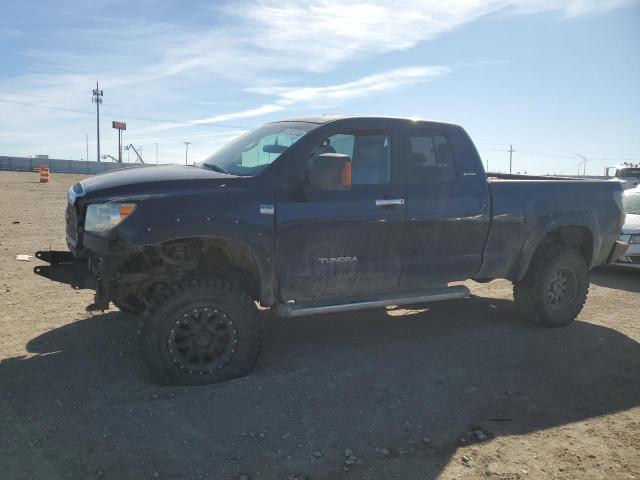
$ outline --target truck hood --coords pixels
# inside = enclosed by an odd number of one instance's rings
[[[83,180],[74,185],[69,191],[69,199],[73,202],[77,197],[112,195],[116,196],[123,195],[136,195],[169,191],[175,188],[184,188],[184,183],[205,182],[214,184],[223,183],[228,180],[239,178],[235,176],[195,167],[175,165],[164,165],[160,166],[151,166],[127,168],[97,175]]]
[[[636,234],[640,233],[640,215],[634,214],[626,214],[625,218],[625,222],[622,228],[623,234]]]

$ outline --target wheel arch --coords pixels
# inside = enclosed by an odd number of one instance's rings
[[[269,256],[262,255],[252,246],[239,240],[221,236],[189,236],[167,239],[160,242],[145,246],[135,251],[129,261],[134,262],[134,255],[141,253],[145,255],[153,255],[158,257],[167,264],[179,265],[181,260],[173,258],[167,253],[181,245],[197,257],[184,262],[185,270],[193,270],[197,275],[208,276],[218,276],[223,279],[233,281],[241,286],[255,300],[266,306],[271,306],[274,302],[274,281],[270,266],[271,260]]]
[[[514,266],[508,277],[511,280],[518,281],[522,279],[526,273],[536,252],[543,246],[554,244],[565,245],[575,249],[584,257],[588,267],[591,267],[596,247],[594,243],[595,238],[591,227],[585,224],[575,223],[577,224],[550,224],[545,228],[534,238],[529,238],[525,243],[521,253],[521,261]]]

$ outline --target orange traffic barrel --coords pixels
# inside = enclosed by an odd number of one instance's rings
[[[40,183],[48,183],[50,175],[48,166],[40,166],[39,170],[40,172]]]

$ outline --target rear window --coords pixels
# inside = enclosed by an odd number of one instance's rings
[[[409,148],[408,157],[406,162],[407,170],[406,178],[408,183],[424,183],[438,181],[446,181],[454,178],[456,174],[455,165],[451,148],[446,137],[441,134],[429,133],[414,135],[409,137]]]

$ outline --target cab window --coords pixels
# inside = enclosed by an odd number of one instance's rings
[[[424,132],[424,134],[417,134],[409,136],[408,153],[408,157],[406,161],[406,175],[407,183],[424,183],[438,181],[450,180],[454,178],[456,174],[455,165],[451,148],[446,137],[441,134]]]
[[[338,153],[350,156],[352,160],[352,184],[356,185],[379,184],[391,183],[391,167],[389,135],[385,132],[355,133],[341,133],[333,135],[323,141],[314,151],[314,155],[325,153]]]

